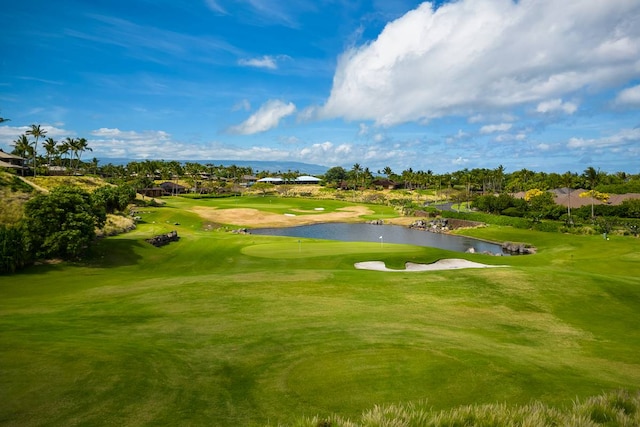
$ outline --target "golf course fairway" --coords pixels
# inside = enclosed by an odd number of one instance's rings
[[[381,218],[394,222],[393,208],[334,201],[243,197],[228,200],[167,198],[165,206],[140,208],[141,221],[133,232],[100,240],[86,263],[46,263],[0,279],[0,424],[8,426],[65,425],[209,425],[213,426],[288,425],[303,417],[338,415],[353,418],[376,405],[425,401],[436,410],[471,404],[498,403],[525,404],[535,400],[560,407],[584,397],[619,389],[638,390],[640,383],[640,240],[630,237],[576,236],[491,226],[460,232],[486,240],[527,242],[538,248],[536,255],[496,257],[405,245],[339,242],[233,233],[233,229],[256,226],[249,215],[234,221],[214,213],[236,209],[296,219],[338,213],[343,222]],[[450,257],[505,267],[415,272],[358,271],[354,263],[382,260],[388,268],[403,269],[406,262],[427,264]],[[181,240],[156,248],[144,239],[176,229]]]

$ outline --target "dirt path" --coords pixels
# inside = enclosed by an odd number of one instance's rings
[[[25,183],[38,190],[44,193],[49,193],[49,190],[34,183],[21,176],[15,175],[16,176]]]

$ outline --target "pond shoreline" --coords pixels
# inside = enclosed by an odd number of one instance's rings
[[[464,253],[484,253],[496,256],[506,256],[511,255],[504,250],[502,244],[449,233],[434,233],[399,225],[395,225],[363,223],[350,223],[329,222],[291,227],[281,227],[259,228],[246,230],[251,234],[306,238],[314,238],[328,240],[346,241],[379,242],[382,248],[385,244],[393,243],[398,244],[407,244],[426,247],[434,247]]]

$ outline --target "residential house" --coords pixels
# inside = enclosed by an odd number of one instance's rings
[[[151,188],[146,188],[138,189],[137,192],[143,196],[155,198],[156,197],[160,197],[164,195],[164,191],[162,188],[158,187],[155,187]]]
[[[169,195],[184,194],[188,192],[188,188],[179,184],[174,183],[169,181],[166,181],[160,184],[160,188],[164,189],[165,194]]]
[[[9,153],[5,153],[1,148],[0,151],[0,168],[8,168],[18,170],[24,170],[29,169],[24,166],[25,158],[15,155]]]

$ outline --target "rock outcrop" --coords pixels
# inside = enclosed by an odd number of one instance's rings
[[[154,246],[158,247],[166,245],[171,242],[178,241],[179,239],[177,231],[174,230],[166,234],[158,235],[146,240],[146,241]]]
[[[524,243],[508,242],[504,242],[502,245],[503,250],[509,253],[514,254],[526,255],[527,254],[536,254],[536,248]]]

